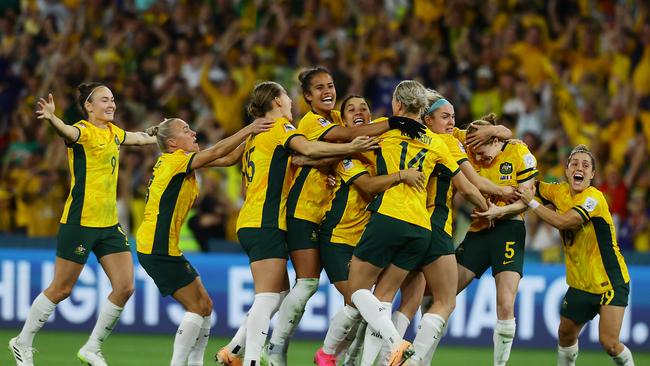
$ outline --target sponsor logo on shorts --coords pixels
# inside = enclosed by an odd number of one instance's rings
[[[85,255],[87,250],[84,246],[80,244],[80,245],[75,248],[73,252],[76,255],[80,256],[84,256]]]
[[[318,241],[318,235],[316,231],[314,229],[311,233],[310,238],[310,240],[314,242]]]

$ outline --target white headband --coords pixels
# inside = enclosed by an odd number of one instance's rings
[[[104,86],[105,85],[100,85],[96,87],[91,90],[91,91],[85,100],[84,103],[85,105],[85,102],[88,102],[90,97],[91,97],[94,92],[95,91],[99,88]]]

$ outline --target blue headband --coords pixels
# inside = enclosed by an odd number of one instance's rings
[[[442,98],[438,100],[426,109],[425,114],[425,115],[429,115],[430,114],[439,108],[446,104],[451,104],[446,99]]]

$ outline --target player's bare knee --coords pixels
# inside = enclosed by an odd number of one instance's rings
[[[577,340],[577,334],[569,328],[560,326],[558,329],[558,338],[560,345],[565,346],[569,346],[575,344]]]
[[[514,315],[514,305],[511,299],[500,299],[497,304],[497,314],[499,319],[509,319],[513,317]]]
[[[208,316],[212,313],[213,307],[213,303],[210,297],[209,296],[205,296],[200,303],[200,314],[203,316]]]
[[[57,304],[62,301],[68,298],[71,294],[73,287],[71,286],[50,286],[45,292],[46,296],[54,303]]]
[[[618,354],[617,350],[619,343],[619,341],[617,337],[613,337],[609,335],[605,334],[600,334],[599,337],[599,341],[604,350],[611,356],[614,356]]]

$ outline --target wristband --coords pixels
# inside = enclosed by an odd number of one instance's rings
[[[531,200],[528,204],[529,207],[534,210],[535,209],[540,206],[540,203],[535,200]]]

